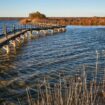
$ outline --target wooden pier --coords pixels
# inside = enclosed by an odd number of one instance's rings
[[[9,41],[15,38],[20,36],[20,35],[25,33],[29,30],[27,29],[25,30],[20,31],[22,32],[16,32],[15,34],[7,35],[7,37],[0,38],[0,47],[7,43]]]
[[[15,29],[14,27],[13,31],[9,32],[8,33],[5,26],[4,29],[4,33],[3,37],[0,38],[0,48],[4,50],[5,50],[6,53],[9,54],[11,49],[10,50],[10,46],[11,44],[13,48],[16,49],[17,43],[19,44],[20,43],[24,42],[24,40],[30,38],[28,37],[32,38],[35,37],[32,32],[34,32],[32,31],[36,32],[36,35],[39,36],[45,36],[50,34],[51,35],[56,33],[65,32],[66,30],[65,26],[42,26],[38,27],[27,27],[16,30]]]

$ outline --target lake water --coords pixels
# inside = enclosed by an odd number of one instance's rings
[[[13,54],[9,56],[4,55],[0,55],[0,81],[2,81],[2,84],[0,84],[0,98],[7,99],[11,100],[15,98],[17,94],[23,94],[27,86],[31,87],[33,88],[36,82],[42,80],[46,74],[50,79],[52,83],[57,81],[52,79],[56,79],[58,74],[63,72],[65,75],[69,75],[74,76],[78,74],[82,71],[83,71],[83,65],[85,65],[85,69],[87,73],[89,82],[91,80],[92,80],[93,75],[94,75],[96,63],[96,49],[99,53],[98,64],[98,79],[102,78],[105,67],[105,27],[101,26],[96,26],[92,27],[88,26],[69,26],[65,28],[67,28],[67,32],[63,33],[60,33],[53,36],[48,36],[40,38],[35,40],[31,40],[26,43],[19,49],[18,48],[17,54]]]
[[[10,31],[14,24],[15,26],[20,24],[19,23],[17,20],[11,21],[7,21],[9,20],[4,21],[0,20],[0,35],[3,34],[3,30],[2,30],[4,25],[8,26],[7,27],[7,30]]]

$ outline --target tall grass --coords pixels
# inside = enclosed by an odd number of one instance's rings
[[[60,73],[59,76],[59,82],[52,85],[47,81],[49,80],[45,78],[42,84],[39,85],[38,90],[38,95],[36,99],[36,100],[31,96],[30,91],[32,89],[28,89],[27,92],[28,104],[31,105],[105,105],[105,76],[103,76],[103,78],[99,83],[97,80],[98,64],[99,54],[97,50],[96,52],[96,63],[95,74],[92,81],[87,82],[87,74],[85,68],[85,64],[83,67],[83,73],[81,75],[74,77],[68,77],[64,76],[62,77]]]
[[[88,76],[86,72],[86,68],[85,64],[83,67],[83,71],[82,74],[74,77],[66,76],[62,76],[62,74],[59,74],[58,77],[58,82],[54,82],[53,84],[50,83],[48,78],[46,76],[43,81],[43,82],[38,84],[37,86],[37,90],[36,97],[34,96],[36,95],[31,94],[31,90],[34,90],[36,93],[36,90],[33,88],[29,88],[31,87],[26,88],[27,98],[26,96],[25,103],[22,102],[21,99],[18,98],[18,105],[105,105],[105,72],[101,82],[97,81],[98,64],[98,60],[99,56],[98,52],[96,52],[96,61],[95,74],[92,81],[87,81],[87,78]]]

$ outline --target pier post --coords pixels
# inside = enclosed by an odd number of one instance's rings
[[[3,28],[3,34],[5,35],[6,39],[8,39],[7,32],[7,27],[4,23]]]
[[[6,45],[2,47],[6,52],[6,54],[10,54],[10,49],[9,45]]]
[[[15,25],[12,25],[12,30],[15,35]]]
[[[15,40],[11,40],[10,43],[10,45],[12,45],[13,50],[16,55],[16,45],[17,47],[16,42]]]
[[[15,39],[18,44],[19,48],[20,47],[22,43],[20,37],[18,37]]]
[[[23,36],[24,36],[24,42],[28,40],[28,36],[26,32]]]
[[[33,36],[32,29],[31,28],[29,35],[31,40],[32,38],[33,40]]]

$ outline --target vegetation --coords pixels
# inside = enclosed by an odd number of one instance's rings
[[[69,25],[91,25],[89,26],[94,25],[105,25],[105,17],[71,17],[65,18],[67,17],[63,18],[58,18],[54,17],[56,18],[52,17],[49,19],[53,22],[58,23],[56,24]]]
[[[90,26],[99,25],[103,25],[104,27],[105,23],[105,17],[67,17],[69,18],[65,17],[66,18],[58,17],[59,18],[53,17],[47,17],[47,20],[45,15],[41,15],[38,13],[31,13],[33,14],[29,14],[31,15],[29,16],[31,20],[31,21],[36,18],[41,19],[46,19],[46,23],[56,24],[65,25],[77,25]],[[42,20],[42,24],[44,21],[45,20]]]
[[[32,21],[34,20],[35,19],[39,19],[42,21],[39,23],[45,23],[43,22],[53,24],[68,25],[82,25],[86,26],[89,25],[87,26],[98,25],[105,25],[105,17],[46,17],[46,15],[41,13],[37,11],[38,12],[32,13],[30,13],[28,18],[25,18],[27,19],[25,20],[30,19],[32,20],[29,22],[28,23],[32,23],[31,22],[33,23],[32,24],[34,23]],[[26,23],[27,24],[27,21]]]
[[[34,19],[35,18],[42,19],[47,17],[43,14],[37,11],[38,12],[32,13],[29,14],[29,18]]]
[[[27,97],[25,100],[24,98],[25,104],[26,105],[27,102],[27,105],[105,105],[105,84],[104,77],[102,82],[97,84],[96,78],[95,80],[88,83],[86,80],[87,79],[86,76],[85,70],[83,74],[80,78],[80,76],[73,77],[75,78],[67,77],[62,77],[60,73],[59,78],[59,82],[52,85],[47,81],[49,80],[45,78],[43,82],[38,84],[37,89],[38,90],[36,94],[37,95],[35,99],[35,96],[31,95],[31,90],[34,90],[36,93],[36,89],[26,88]],[[24,104],[23,100],[18,98],[18,104],[20,105],[24,105]]]

